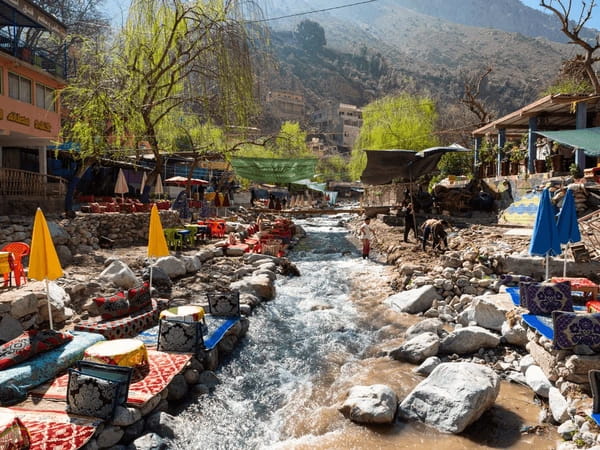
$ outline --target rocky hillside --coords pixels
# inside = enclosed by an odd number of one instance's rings
[[[399,89],[432,96],[442,105],[456,104],[462,94],[464,75],[479,73],[489,66],[493,68],[483,93],[487,101],[499,116],[533,101],[553,81],[563,60],[574,55],[574,47],[532,35],[541,35],[558,40],[561,36],[551,16],[524,6],[517,0],[502,0],[491,2],[484,0],[432,0],[424,3],[414,0],[379,0],[368,4],[280,20],[272,22],[274,51],[278,61],[277,70],[266,78],[268,89],[287,89],[305,92],[310,110],[327,99],[363,105],[372,99]],[[321,53],[306,52],[296,44],[293,32],[300,21],[306,19],[318,22],[325,29],[326,47]],[[327,0],[295,1],[282,0],[266,9],[267,15],[272,17],[333,6]],[[510,32],[485,27],[491,25],[520,32]],[[371,63],[382,70],[371,70]]]

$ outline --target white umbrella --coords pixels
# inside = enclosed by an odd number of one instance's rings
[[[147,176],[145,170],[143,173],[140,189],[140,194],[144,194],[143,193],[147,180]]]
[[[159,174],[158,173],[156,180],[154,188],[154,193],[158,195],[162,195],[164,192],[161,175]]]
[[[123,198],[123,194],[129,192],[129,190],[126,179],[124,173],[122,169],[119,169],[119,174],[118,172],[117,180],[115,185],[114,192],[117,194],[121,194],[122,200]]]

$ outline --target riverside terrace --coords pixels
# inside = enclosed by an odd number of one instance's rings
[[[158,297],[151,299],[147,282],[140,290],[140,278],[148,276],[143,259],[135,259],[132,265],[137,274],[120,259],[110,260],[102,274],[88,270],[85,282],[73,273],[86,267],[92,257],[97,267],[98,260],[88,254],[76,254],[62,284],[49,283],[54,322],[62,325],[62,332],[21,333],[24,328],[49,320],[42,283],[30,281],[18,289],[9,288],[0,294],[2,340],[8,341],[2,353],[7,354],[27,343],[27,352],[16,351],[15,365],[0,371],[0,398],[11,410],[4,410],[6,417],[13,417],[25,426],[12,429],[29,430],[33,449],[44,443],[69,441],[76,449],[88,442],[89,448],[110,448],[121,441],[128,442],[145,433],[146,429],[158,430],[157,422],[165,422],[163,411],[171,404],[188,397],[188,392],[205,393],[217,381],[213,371],[219,365],[219,358],[229,353],[248,328],[247,317],[253,307],[274,297],[275,271],[283,273],[292,267],[283,259],[257,253],[245,253],[241,245],[232,245],[230,240],[217,241],[184,255],[164,257],[156,261],[153,271],[153,288]],[[109,417],[99,413],[73,414],[75,402],[68,392],[71,388],[69,374],[63,371],[82,358],[105,362],[128,362],[135,366],[126,402],[116,407]],[[197,340],[187,353],[172,353],[166,342],[157,347],[161,335],[157,327],[159,316],[165,319],[182,318],[195,320]],[[98,249],[98,236],[84,229],[91,221],[89,214],[76,221],[63,221],[63,249],[85,250],[87,244]],[[138,221],[134,235],[143,238],[139,223],[142,214],[115,214],[110,222],[97,224],[91,229],[97,231],[112,222],[112,235],[119,236],[128,226],[134,229],[129,217],[137,215]],[[189,288],[186,298],[172,298],[172,280],[189,276],[212,277],[213,281]],[[112,306],[106,308],[105,300],[127,300],[129,307],[124,317],[112,317],[120,314]],[[248,225],[230,222],[227,227],[240,238],[247,233]],[[113,253],[122,257],[131,254],[132,247],[115,249]],[[164,212],[163,222],[178,219],[170,212]],[[109,346],[100,352],[92,350],[103,342]],[[105,291],[116,285],[126,289],[120,292]],[[81,234],[64,232],[70,226],[75,230],[85,230]],[[223,267],[237,267],[237,272],[227,270],[223,274]],[[121,338],[114,347],[107,339]],[[28,351],[32,358],[23,361]],[[100,289],[105,297],[96,297]],[[90,419],[99,415],[104,420]],[[132,338],[140,343],[132,346]],[[133,312],[133,305],[142,309]],[[229,258],[234,254],[243,258]],[[224,290],[223,296],[214,294]]]

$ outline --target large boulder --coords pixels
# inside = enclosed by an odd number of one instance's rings
[[[459,355],[473,353],[477,351],[481,348],[496,348],[500,343],[500,337],[484,328],[476,326],[468,326],[470,327],[459,328],[450,333],[442,339],[440,346],[440,352],[450,354],[455,353]]]
[[[397,349],[390,352],[390,357],[397,360],[407,361],[414,364],[419,364],[428,358],[437,354],[440,343],[440,339],[437,334],[429,332],[424,332],[405,342]]]
[[[385,385],[378,384],[369,386],[354,386],[350,390],[347,398],[339,410],[345,417],[355,422],[362,423],[392,423],[397,407],[397,397],[393,390]]]
[[[131,269],[123,262],[119,260],[113,260],[105,270],[100,274],[99,279],[105,281],[110,282],[120,288],[126,289],[130,289],[140,284],[140,282]]]
[[[500,387],[500,377],[491,369],[482,365],[466,362],[457,363],[443,363],[437,366],[427,378],[417,385],[413,391],[400,403],[398,410],[399,417],[410,420],[417,420],[444,432],[459,433],[476,420],[489,408],[493,405],[498,395]]]
[[[494,295],[487,295],[475,297],[472,302],[458,317],[458,322],[465,326],[470,323],[474,323],[479,326],[496,331],[500,331],[505,320],[507,312],[515,308],[509,294],[496,294]]]
[[[185,263],[181,260],[173,256],[165,256],[167,257],[162,257],[157,260],[156,265],[166,273],[171,279],[183,276],[187,273],[186,267]]]
[[[414,324],[407,329],[405,333],[405,339],[409,340],[423,333],[428,332],[434,333],[440,336],[446,333],[443,328],[444,324],[440,319],[436,318],[427,318],[423,320]]]
[[[418,288],[400,292],[391,296],[386,299],[386,303],[390,305],[401,312],[415,314],[426,311],[431,308],[434,300],[441,298],[434,286],[430,285],[425,285]]]

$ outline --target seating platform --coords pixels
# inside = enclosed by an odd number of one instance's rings
[[[158,323],[160,312],[167,307],[167,301],[163,299],[152,300],[152,309],[147,308],[136,312],[126,317],[109,320],[100,320],[96,318],[82,321],[75,325],[75,330],[101,334],[107,339],[133,338],[142,331],[152,327]]]
[[[28,390],[56,377],[58,373],[73,365],[76,361],[82,359],[85,349],[97,342],[105,340],[105,336],[95,333],[72,331],[74,338],[65,345],[43,353],[38,354],[28,360],[7,369],[0,371],[0,402],[18,401],[26,396]]]
[[[204,318],[206,325],[203,329],[203,333],[201,347],[205,350],[211,350],[215,348],[228,331],[241,319],[239,316],[223,316],[205,315]],[[148,347],[156,347],[158,341],[159,325],[157,325],[140,333],[135,337],[140,340]]]

